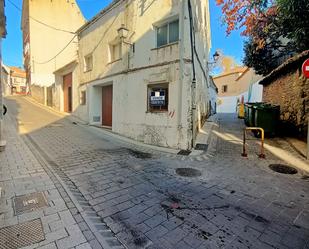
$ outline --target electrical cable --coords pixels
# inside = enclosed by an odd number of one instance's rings
[[[59,51],[56,55],[51,58],[47,60],[42,62],[38,62],[34,60],[33,62],[36,64],[40,64],[40,65],[49,63],[49,62],[53,60],[65,50],[73,41],[78,34],[77,33],[73,33],[75,34],[70,41],[66,44],[64,48]],[[109,26],[105,31],[100,39],[98,43],[94,48],[91,53],[93,53],[97,48],[102,41],[106,34],[119,16],[120,14],[119,12],[115,17],[112,22]],[[11,0],[7,0],[9,1]]]
[[[72,34],[75,34],[75,32],[61,29],[54,27],[41,21],[37,19],[32,17],[29,14],[29,18],[41,24],[42,25],[55,30],[58,31],[64,32]],[[10,0],[7,0],[8,2],[18,10],[21,12],[22,12],[22,9],[19,7],[14,3]]]
[[[64,48],[59,51],[56,55],[48,60],[44,61],[45,62],[40,62],[34,61],[35,64],[46,64],[53,60],[65,50],[73,41],[77,35],[78,34],[75,34],[72,39],[68,42]]]

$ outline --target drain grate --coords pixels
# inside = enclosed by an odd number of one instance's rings
[[[191,151],[189,150],[181,150],[176,154],[181,155],[187,156],[190,155]]]
[[[41,242],[41,241],[45,240],[42,224],[40,220],[41,219],[37,219],[32,221],[21,224],[16,225],[0,229],[0,249],[8,249],[25,247],[35,243]]]
[[[195,148],[196,150],[207,151],[208,147],[208,144],[196,144]]]
[[[279,173],[284,174],[296,174],[299,172],[296,169],[290,166],[285,165],[281,164],[271,164],[270,163],[269,168],[272,170]]]
[[[201,171],[200,171],[196,169],[190,168],[177,168],[176,170],[176,174],[180,175],[178,176],[187,177],[197,177],[202,175]]]
[[[44,193],[40,192],[36,192],[31,194],[19,196],[14,198],[13,200],[14,206],[15,215],[17,215],[28,212],[36,210],[46,206],[48,206],[47,201],[45,197]]]

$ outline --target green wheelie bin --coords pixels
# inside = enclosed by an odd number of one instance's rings
[[[266,136],[270,137],[274,137],[276,135],[276,131],[278,127],[280,116],[280,106],[268,104],[260,104],[262,105],[258,105],[254,106],[254,124],[256,127],[260,127],[264,129],[265,135]]]
[[[254,103],[246,103],[245,106],[245,122],[246,126],[251,127],[255,127],[255,111],[256,111],[255,107],[262,105],[264,105],[265,104],[261,102],[258,102]]]
[[[252,106],[252,104],[250,103],[246,103],[245,106],[245,114],[244,121],[246,126],[249,126],[249,108],[253,107]]]

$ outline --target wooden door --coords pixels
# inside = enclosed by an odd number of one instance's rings
[[[64,106],[64,111],[67,112],[72,112],[72,73],[66,74],[68,75],[63,76],[63,82]]]
[[[112,127],[112,113],[113,91],[113,87],[111,84],[110,86],[102,87],[102,125]]]

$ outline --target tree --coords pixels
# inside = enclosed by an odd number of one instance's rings
[[[228,36],[233,30],[244,29],[242,35],[249,36],[253,34],[253,30],[257,23],[263,27],[266,25],[265,21],[268,15],[273,14],[277,14],[272,12],[267,13],[269,10],[269,6],[273,6],[273,0],[216,0],[217,5],[221,6],[222,10],[223,17],[222,21],[226,24],[227,27],[226,32]]]
[[[245,54],[244,63],[248,66],[253,67],[258,73],[267,74],[280,64],[287,56],[309,49],[309,0],[216,0],[218,5],[222,6],[223,20],[227,27],[226,31],[228,36],[234,30],[239,29],[243,29],[242,35],[247,36],[248,40],[245,43],[244,50]]]
[[[297,52],[301,52],[305,50],[309,49],[309,0],[277,0],[278,12],[279,13],[278,18],[278,22],[279,20],[278,26],[280,29],[282,36],[288,38],[291,42],[291,46],[293,46]]]
[[[263,46],[262,48],[257,44],[255,42],[252,38],[249,38],[249,40],[245,41],[244,48],[245,56],[243,60],[243,62],[246,66],[254,68],[257,74],[264,75],[264,76],[268,74],[275,68],[278,66],[278,58],[273,54],[274,52],[273,48],[268,45]]]

